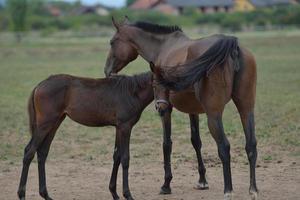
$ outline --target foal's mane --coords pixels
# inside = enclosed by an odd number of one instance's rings
[[[131,25],[133,26],[141,29],[147,32],[159,34],[169,34],[178,31],[182,32],[182,29],[180,27],[176,26],[168,26],[156,24],[151,23],[142,21],[138,21]]]
[[[137,74],[132,76],[122,75],[117,75],[110,78],[114,79],[116,81],[114,85],[114,89],[118,90],[124,94],[124,97],[128,96],[132,96],[132,94],[135,94],[140,91],[138,90],[144,89],[148,85],[151,80],[152,74],[151,72],[143,72],[145,73]]]

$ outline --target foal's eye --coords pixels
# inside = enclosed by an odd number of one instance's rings
[[[112,40],[110,40],[110,45],[113,45],[114,41]]]

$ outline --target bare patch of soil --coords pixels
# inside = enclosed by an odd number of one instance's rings
[[[192,189],[198,178],[196,163],[188,160],[173,164],[173,169],[172,194],[163,196],[158,194],[163,178],[163,166],[161,162],[153,162],[145,164],[141,163],[132,163],[130,167],[130,181],[131,191],[136,200],[197,200],[201,199],[214,200],[223,199],[223,182],[222,169],[217,159],[209,157],[205,161],[207,168],[207,176],[210,189],[203,191]],[[86,162],[82,160],[67,159],[59,161],[51,160],[46,164],[47,175],[48,191],[52,198],[60,200],[103,200],[112,199],[108,189],[108,185],[111,171],[111,162],[104,163]],[[259,199],[264,200],[297,200],[300,196],[300,173],[299,158],[288,158],[277,161],[268,161],[259,163],[257,169],[257,183],[260,190]],[[21,166],[17,166],[6,163],[1,163],[0,180],[0,199],[7,200],[17,199],[16,193],[20,174]],[[239,200],[250,199],[248,194],[249,180],[248,166],[246,163],[232,162],[232,173],[234,188],[234,199]],[[29,172],[27,188],[26,199],[34,200],[41,199],[38,193],[38,176],[37,163],[33,161]],[[118,187],[119,195],[122,196],[121,183],[121,176],[122,169],[119,173]]]

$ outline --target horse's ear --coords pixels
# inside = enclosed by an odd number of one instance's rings
[[[117,31],[119,30],[119,26],[120,26],[118,22],[117,23],[113,16],[112,15],[112,22]]]

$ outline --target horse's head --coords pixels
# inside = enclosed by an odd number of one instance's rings
[[[169,90],[164,87],[164,86],[160,84],[158,78],[159,74],[157,71],[157,69],[151,61],[150,63],[150,67],[153,75],[152,76],[152,84],[154,95],[155,107],[161,116],[163,116],[166,111],[171,108],[171,104],[169,102]]]
[[[136,49],[130,41],[128,36],[129,32],[124,28],[123,27],[129,24],[128,22],[128,18],[126,17],[124,21],[119,23],[114,20],[114,18],[112,18],[112,20],[113,24],[116,29],[116,32],[110,41],[110,43],[111,47],[108,55],[106,61],[105,70],[105,74],[108,78],[112,73],[117,73],[121,70],[130,62],[136,59],[138,55],[138,53]]]

